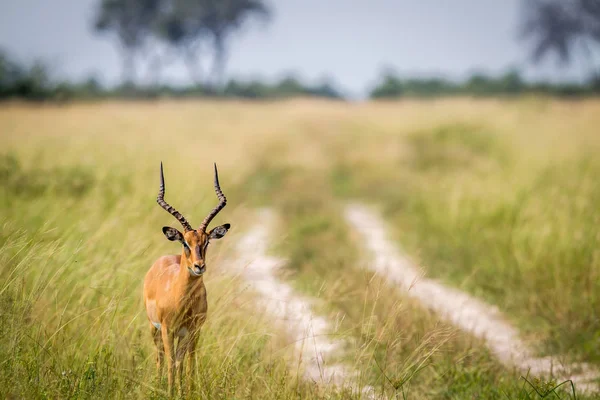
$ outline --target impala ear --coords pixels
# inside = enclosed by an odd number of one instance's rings
[[[162,228],[162,230],[167,239],[171,241],[183,241],[183,236],[181,232],[176,229],[171,227],[166,226]]]
[[[228,223],[221,225],[214,228],[208,233],[208,237],[211,239],[219,239],[223,237],[227,233],[230,228],[231,225]]]

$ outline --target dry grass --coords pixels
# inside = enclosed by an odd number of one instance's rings
[[[281,213],[284,222],[274,250],[290,259],[286,278],[299,290],[321,299],[320,311],[337,322],[335,333],[351,343],[339,358],[361,369],[361,380],[396,395],[417,398],[535,398],[519,376],[499,366],[479,342],[452,329],[376,277],[365,272],[360,244],[342,221],[340,205],[348,198],[359,198],[382,206],[399,239],[416,259],[423,259],[429,273],[498,304],[526,331],[532,343],[542,343],[540,351],[562,353],[597,363],[599,259],[597,161],[600,102],[567,103],[534,98],[511,101],[473,101],[466,99],[420,102],[349,104],[298,100],[274,103],[194,102],[112,103],[47,106],[5,105],[0,111],[0,224],[0,336],[7,338],[0,348],[0,390],[3,397],[48,398],[162,398],[164,387],[154,379],[153,351],[142,304],[140,282],[155,257],[180,250],[161,236],[160,227],[176,222],[155,204],[159,161],[166,163],[167,199],[196,224],[215,201],[211,186],[211,163],[216,160],[229,204],[214,223],[231,222],[234,230],[212,250],[208,265],[209,317],[199,345],[199,398],[313,398],[344,395],[300,381],[286,368],[287,342],[252,305],[253,294],[222,270],[238,235],[248,228],[247,212],[257,205],[269,205]]]

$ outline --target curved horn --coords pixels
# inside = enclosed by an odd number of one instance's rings
[[[209,213],[200,226],[198,230],[205,232],[209,224],[216,215],[226,206],[227,200],[222,191],[221,190],[218,178],[218,173],[216,163],[214,165],[214,170],[215,174],[214,179],[214,186],[216,194],[219,200],[219,204]]]
[[[165,187],[163,170],[163,166],[161,161],[160,172],[160,186],[158,195],[157,199],[157,203],[164,209],[172,215],[181,223],[185,230],[185,231],[189,231],[194,230],[182,214],[181,214],[174,208],[164,201]]]

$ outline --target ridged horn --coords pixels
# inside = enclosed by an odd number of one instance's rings
[[[215,192],[219,200],[218,204],[206,217],[198,229],[200,231],[206,232],[206,229],[214,217],[226,206],[227,200],[222,191],[221,190],[218,178],[218,173],[216,163],[214,163],[214,184]]]
[[[159,191],[157,199],[157,203],[164,209],[176,218],[181,224],[184,227],[185,231],[190,231],[194,229],[191,226],[187,221],[184,216],[171,206],[164,200],[165,188],[163,168],[163,165],[161,161],[160,170],[160,184]]]

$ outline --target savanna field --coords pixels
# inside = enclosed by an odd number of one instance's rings
[[[292,345],[282,330],[256,304],[256,294],[228,268],[238,238],[256,222],[255,209],[269,207],[279,216],[269,251],[287,261],[278,277],[304,296],[319,299],[314,311],[331,322],[331,335],[348,341],[337,360],[359,370],[358,384],[369,385],[390,398],[425,399],[536,399],[561,381],[524,379],[521,373],[498,362],[482,341],[454,327],[364,266],[370,262],[359,237],[343,219],[343,207],[353,201],[367,204],[380,211],[396,244],[430,277],[498,307],[538,356],[554,355],[570,362],[585,362],[600,367],[600,100],[563,101],[532,97],[501,100],[465,99],[355,103],[297,100],[274,102],[195,101],[109,102],[50,105],[2,104],[0,112],[0,397],[15,399],[167,398],[165,382],[157,381],[154,348],[141,294],[145,272],[160,255],[181,253],[181,247],[165,239],[160,228],[178,223],[156,204],[160,162],[164,162],[168,201],[196,225],[216,203],[212,182],[212,162],[216,162],[228,204],[212,224],[232,223],[229,234],[210,248],[205,282],[208,293],[208,316],[197,345],[196,391],[189,398],[216,399],[359,399],[360,394],[303,380],[289,362]],[[546,398],[573,398],[572,386],[564,385]],[[599,398],[577,392],[577,399]]]

